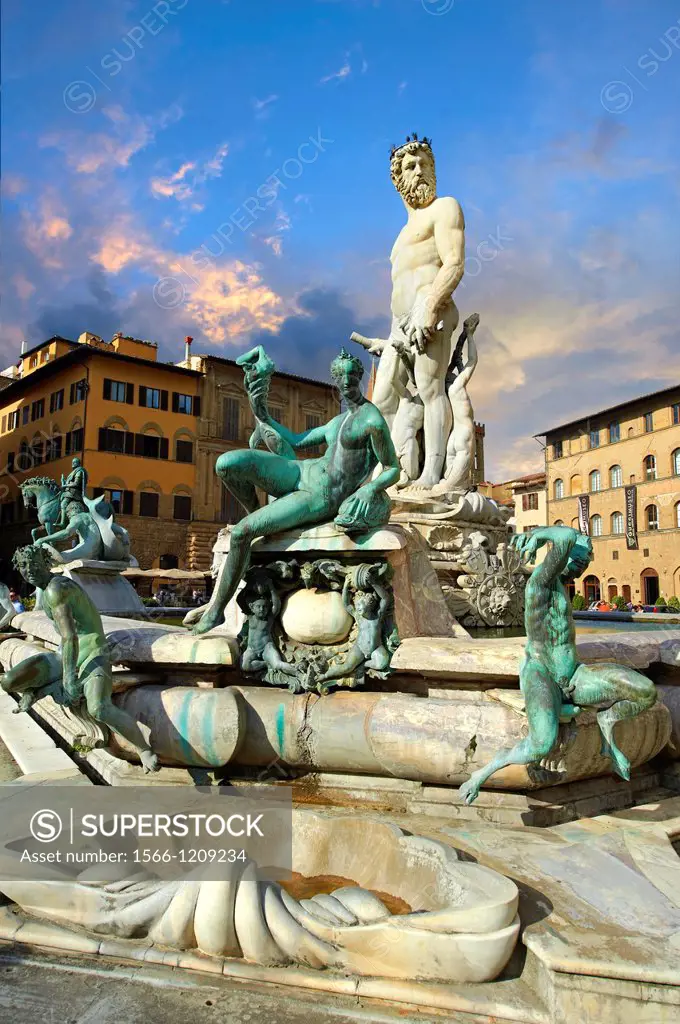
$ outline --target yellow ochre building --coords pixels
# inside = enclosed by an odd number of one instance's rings
[[[0,571],[6,578],[14,548],[29,541],[36,514],[26,512],[18,486],[31,476],[46,475],[59,481],[70,472],[72,458],[78,455],[89,475],[88,494],[106,493],[117,513],[117,520],[130,532],[133,551],[142,567],[209,569],[212,545],[222,524],[240,519],[242,511],[216,479],[213,464],[221,451],[245,446],[254,424],[243,385],[243,373],[233,360],[192,354],[188,343],[182,363],[159,362],[156,344],[116,334],[110,343],[86,332],[76,342],[56,336],[21,354],[18,364],[0,374]],[[271,413],[296,432],[325,421],[340,410],[332,385],[278,372],[273,378],[270,399]]]
[[[674,386],[600,411],[589,416],[544,431],[536,437],[544,437],[547,496],[547,524],[566,524],[591,534],[595,556],[588,574],[576,582],[576,588],[588,603],[599,598],[610,599],[618,594],[635,604],[653,605],[659,598],[680,597],[680,386]]]

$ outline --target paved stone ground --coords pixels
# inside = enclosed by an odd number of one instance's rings
[[[21,775],[21,772],[8,751],[0,739],[0,783],[14,780]]]
[[[406,1009],[394,1010],[345,997],[330,998],[322,993],[306,994],[282,987],[223,982],[218,985],[202,978],[185,979],[180,988],[170,973],[148,968],[113,967],[93,971],[73,967],[54,957],[49,968],[44,965],[44,959],[17,961],[0,950],[0,1021],[16,1024],[172,1024],[317,1024],[436,1024],[475,1024],[476,1016],[428,1015]]]

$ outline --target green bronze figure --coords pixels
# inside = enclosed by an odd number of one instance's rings
[[[390,614],[393,610],[393,599],[389,583],[391,571],[387,564],[380,565],[359,565],[345,576],[342,593],[343,606],[355,621],[358,629],[355,643],[341,662],[323,672],[316,681],[320,686],[330,681],[353,675],[359,669],[361,679],[368,668],[384,676],[388,672],[393,651],[385,644],[391,644],[393,627]],[[352,600],[352,587],[356,592]],[[391,629],[385,627],[389,620]]]
[[[43,592],[43,609],[54,624],[61,638],[60,653],[47,652],[29,657],[7,672],[1,679],[2,690],[21,695],[16,712],[27,711],[33,702],[49,693],[63,706],[76,708],[84,701],[88,712],[95,720],[116,731],[137,748],[145,772],[159,770],[157,757],[151,750],[135,720],[112,702],[112,668],[109,650],[99,613],[88,596],[76,582],[64,576],[51,574],[51,556],[44,547],[32,545],[18,549],[14,556],[14,565],[29,583]]]
[[[331,366],[331,374],[347,408],[327,424],[296,434],[270,417],[265,402],[274,365],[260,346],[236,360],[245,367],[245,381],[257,425],[252,444],[264,439],[270,451],[250,449],[225,452],[217,459],[216,473],[246,511],[246,516],[232,528],[230,549],[220,571],[214,595],[193,632],[202,634],[222,623],[225,610],[248,566],[253,539],[295,528],[334,520],[338,527],[348,532],[361,533],[385,524],[389,520],[390,501],[384,490],[399,480],[399,465],[386,421],[377,408],[362,395],[360,383],[364,370],[362,363],[343,349]],[[317,459],[297,460],[293,452],[313,448],[325,442],[327,451]],[[258,488],[276,499],[260,508],[256,492]],[[379,463],[382,469],[377,476],[371,476]]]
[[[500,769],[512,764],[538,764],[549,754],[557,742],[560,721],[571,721],[584,707],[597,709],[597,720],[602,738],[602,753],[610,758],[615,771],[626,780],[630,777],[630,761],[616,745],[613,733],[617,722],[635,717],[656,703],[655,685],[642,674],[627,666],[604,663],[585,665],[578,662],[571,604],[565,584],[582,575],[593,558],[592,539],[569,527],[552,526],[513,536],[511,541],[529,563],[535,559],[536,552],[546,544],[550,548],[543,562],[535,568],[526,586],[525,602],[526,648],[520,672],[520,687],[524,696],[529,735],[510,749],[500,751],[490,763],[474,773],[460,788],[460,796],[468,805],[475,800],[483,783]]]
[[[55,528],[66,527],[68,520],[67,512],[69,505],[76,503],[84,509],[85,490],[88,482],[88,475],[79,457],[73,457],[72,462],[72,470],[65,479],[62,472],[61,479],[60,510],[59,518],[55,524]]]
[[[246,618],[246,622],[243,632],[243,640],[245,644],[241,659],[241,667],[245,673],[253,673],[280,672],[289,677],[295,677],[298,671],[296,665],[286,663],[278,650],[274,633],[274,627],[281,610],[281,600],[267,572],[255,573],[255,578],[247,583],[236,599]]]

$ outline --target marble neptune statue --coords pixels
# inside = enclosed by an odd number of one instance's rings
[[[365,398],[360,388],[364,365],[343,349],[331,365],[331,375],[347,408],[327,424],[296,434],[268,415],[267,396],[274,365],[260,345],[236,360],[244,368],[246,389],[257,424],[248,449],[224,452],[216,462],[216,474],[248,513],[232,528],[229,553],[221,568],[211,600],[193,630],[202,634],[222,623],[227,604],[235,594],[249,564],[251,546],[256,537],[265,537],[289,529],[332,521],[346,532],[360,533],[385,524],[389,519],[391,503],[384,490],[398,481],[399,465],[386,421],[376,406]],[[316,459],[298,460],[294,452],[313,448],[325,443],[326,451]],[[257,488],[276,500],[260,506]],[[268,451],[255,450],[260,441],[267,445]],[[190,625],[196,616],[191,612],[184,622]]]
[[[578,662],[571,603],[565,584],[581,575],[593,559],[592,539],[569,527],[551,526],[512,536],[513,545],[531,562],[541,547],[548,546],[547,556],[534,570],[526,587],[525,621],[527,638],[524,659],[520,669],[520,687],[524,696],[529,734],[512,748],[500,751],[489,764],[474,773],[460,788],[460,798],[469,804],[475,800],[483,783],[499,770],[509,765],[537,765],[548,756],[558,742],[560,722],[572,721],[584,707],[597,709],[597,721],[602,738],[602,754],[609,758],[617,774],[626,780],[630,778],[630,762],[615,742],[614,729],[617,722],[632,718],[654,705],[657,693],[653,682],[629,666],[605,663],[585,665]]]
[[[405,346],[412,364],[416,392],[423,406],[423,451],[422,469],[414,484],[429,490],[440,483],[444,473],[447,445],[452,425],[452,410],[446,391],[446,377],[452,353],[452,337],[460,318],[452,295],[464,274],[464,217],[459,203],[452,196],[437,197],[434,157],[430,140],[413,135],[406,143],[392,150],[390,170],[392,180],[403,201],[407,214],[407,222],[396,239],[390,256],[392,268],[391,328],[389,338],[383,343],[372,398],[388,423],[397,447],[399,443],[393,429],[408,377],[400,349]],[[377,339],[364,339],[359,335],[352,337],[370,349]]]

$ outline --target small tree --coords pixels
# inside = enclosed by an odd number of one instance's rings
[[[625,611],[627,607],[627,603],[622,595],[617,595],[611,600],[615,608],[620,611]]]
[[[675,612],[680,612],[680,598],[674,595],[668,601],[667,606],[670,611]]]
[[[583,611],[586,607],[586,603],[584,598],[580,593],[576,593],[572,600],[572,607],[574,611]]]
[[[665,612],[667,603],[664,597],[660,594],[657,598],[654,609],[655,612]]]

